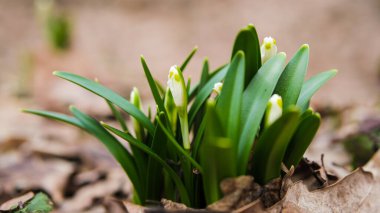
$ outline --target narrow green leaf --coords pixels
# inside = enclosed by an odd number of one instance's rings
[[[119,123],[123,131],[128,131],[127,124],[126,126],[125,120],[119,110],[109,101],[105,99],[114,116]]]
[[[206,107],[206,112],[205,116],[206,126],[204,137],[200,146],[199,154],[201,165],[207,172],[202,174],[205,194],[207,204],[213,203],[221,198],[221,192],[219,186],[221,180],[230,177],[235,177],[237,172],[235,143],[228,137],[226,137],[226,133],[222,124],[221,118],[217,113],[214,100],[208,100]]]
[[[197,51],[198,49],[198,47],[194,47],[194,48],[191,52],[187,57],[180,67],[180,69],[183,73],[187,65]]]
[[[144,169],[142,168],[137,168],[136,163],[133,157],[123,145],[105,129],[99,122],[75,108],[71,105],[70,110],[73,114],[82,124],[87,132],[99,139],[103,143],[113,156],[117,160],[128,176],[132,183],[136,192],[140,202],[144,204],[145,199],[144,198],[144,185],[140,182],[142,177],[139,177],[138,173],[138,169]]]
[[[134,146],[140,149],[153,158],[164,167],[164,168],[169,174],[172,179],[176,185],[180,195],[181,199],[182,202],[187,205],[190,205],[190,200],[187,192],[181,180],[175,171],[168,165],[164,159],[163,159],[150,148],[144,144],[142,142],[138,141],[129,134],[128,134],[110,126],[104,123],[102,123],[103,126],[110,131],[127,141],[133,146]]]
[[[182,156],[191,162],[192,165],[196,168],[202,173],[203,171],[202,167],[188,154],[176,140],[172,135],[166,128],[163,124],[159,119],[156,119],[156,120],[166,135],[169,140],[170,144],[171,143],[178,153],[179,156]]]
[[[109,149],[112,154],[118,161],[126,172],[128,176],[131,175],[131,180],[134,185],[137,190],[140,187],[134,162],[132,157],[126,149],[111,135],[107,131],[99,129],[97,121],[86,115],[75,109],[75,112],[81,119],[63,114],[59,113],[45,111],[41,110],[37,110],[23,109],[23,112],[29,113],[55,120],[67,123],[80,128],[88,132],[98,138]],[[137,196],[139,204],[144,200],[141,200],[139,192]],[[85,123],[80,120],[86,121]],[[131,167],[129,171],[128,169]],[[70,109],[73,110],[73,108]]]
[[[155,81],[149,69],[143,56],[141,56],[141,61],[143,68],[145,74],[147,79],[152,93],[155,101],[158,107],[159,111],[166,112],[164,105],[164,103],[162,97],[161,97]]]
[[[292,165],[296,167],[302,158],[306,150],[309,146],[318,130],[320,123],[320,116],[318,113],[314,113],[301,120],[301,121],[288,146],[285,156],[283,161],[289,169]]]
[[[93,81],[83,77],[71,73],[56,71],[52,73],[59,77],[69,81],[78,85],[106,99],[116,105],[129,114],[134,117],[147,129],[150,134],[154,134],[154,126],[146,116],[132,104],[127,100],[122,97],[113,91]]]
[[[189,102],[194,99],[194,97],[198,95],[198,94],[206,84],[209,80],[225,68],[228,64],[221,66],[211,73],[208,74],[208,76],[207,81],[202,84],[202,85],[199,83],[190,89],[189,98],[188,102]],[[203,68],[205,68],[204,66]],[[208,67],[207,68],[208,70]]]
[[[292,107],[286,112],[277,120],[263,132],[260,138],[255,145],[253,151],[252,167],[253,175],[256,181],[261,184],[265,184],[275,178],[279,177],[281,173],[281,164],[287,148],[289,142],[298,125],[298,120],[300,116],[299,110]]]
[[[246,61],[245,66],[245,84],[244,88],[247,86],[257,72],[261,66],[261,59],[260,46],[257,33],[255,27],[252,25],[248,25],[247,27],[242,29],[238,34],[235,40],[234,44],[231,58],[233,58],[237,52],[241,50],[242,51],[244,52]]]
[[[191,107],[189,113],[189,126],[191,126],[194,120],[196,115],[200,109],[203,104],[207,99],[213,90],[214,84],[223,80],[227,72],[229,66],[225,66],[212,77],[210,79],[200,91],[195,98],[194,102]]]
[[[280,95],[283,101],[283,109],[286,110],[290,106],[296,104],[302,87],[307,70],[309,59],[309,45],[305,44],[301,46],[301,47],[289,62],[285,68],[278,82],[274,93]]]
[[[41,110],[23,109],[20,111],[27,113],[36,115],[59,121],[67,123],[80,128],[83,129],[84,129],[84,127],[80,121],[77,118],[63,114],[59,113]]]
[[[202,71],[199,84],[199,85],[197,89],[199,93],[201,89],[205,84],[206,84],[210,76],[209,71],[209,63],[207,58],[206,58],[203,63]]]
[[[195,134],[196,134],[192,144],[192,151],[191,155],[194,159],[198,159],[198,153],[201,143],[205,129],[206,125],[206,122],[204,118],[200,123],[200,125]]]
[[[308,104],[311,98],[319,88],[323,85],[330,79],[336,75],[337,71],[338,70],[333,69],[328,71],[322,72],[312,77],[303,84],[300,95],[297,101],[297,106],[301,108],[304,112],[308,107]]]
[[[190,94],[191,84],[191,78],[188,78],[188,80],[186,86],[186,91],[188,95]]]
[[[238,163],[239,167],[238,169],[239,175],[245,174],[248,163],[250,152],[259,127],[265,111],[268,102],[275,88],[277,82],[284,68],[286,56],[284,53],[280,53],[273,57],[262,66],[257,73],[246,89],[243,94],[241,116],[241,133],[238,148]]]
[[[157,184],[163,181],[162,165],[153,157],[149,156],[147,169],[146,194],[148,200],[154,200],[159,202],[161,198],[162,184]],[[155,133],[153,137],[151,146],[151,150],[159,156],[165,159],[166,141],[167,143],[166,135],[158,124],[156,126]],[[157,117],[165,124],[165,116],[162,111]]]
[[[165,88],[159,81],[155,79],[154,81],[155,81],[157,88],[161,97],[163,97],[165,94]]]
[[[222,124],[227,132],[227,136],[234,141],[238,141],[238,137],[240,129],[239,127],[241,103],[244,86],[245,65],[244,54],[242,51],[238,51],[232,61],[227,72],[223,86],[216,105],[216,109],[219,115]]]

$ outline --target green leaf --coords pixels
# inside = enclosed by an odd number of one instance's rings
[[[189,125],[190,127],[193,122],[195,118],[195,117],[203,104],[207,99],[211,93],[213,89],[215,83],[217,83],[223,80],[227,72],[229,66],[225,66],[213,76],[210,79],[200,91],[195,98],[194,102],[191,107],[189,113]]]
[[[261,66],[261,59],[260,46],[257,33],[255,27],[252,25],[248,25],[247,27],[242,29],[238,34],[235,40],[234,44],[231,58],[233,58],[236,54],[240,50],[244,52],[246,61],[245,66],[245,84],[244,88],[246,87],[255,75]]]
[[[48,118],[67,123],[80,128],[83,129],[84,129],[84,127],[80,121],[77,118],[63,114],[59,113],[41,110],[23,109],[21,111],[23,112],[32,114]]]
[[[275,88],[277,82],[284,68],[286,56],[284,53],[279,53],[266,62],[259,70],[244,92],[243,94],[241,116],[241,133],[238,148],[238,164],[239,166],[238,171],[239,175],[245,174],[252,146],[265,111],[268,102]]]
[[[144,186],[140,180],[147,177],[139,177],[138,169],[147,169],[145,168],[137,168],[136,163],[133,157],[123,145],[114,137],[97,121],[91,117],[83,113],[71,105],[70,110],[73,114],[81,123],[86,131],[97,138],[103,143],[113,156],[117,160],[128,176],[132,183],[139,199],[140,204],[144,204],[145,199],[144,198]]]
[[[301,121],[288,146],[283,162],[289,169],[292,165],[296,167],[302,158],[306,150],[309,146],[312,140],[317,132],[320,125],[320,116],[317,112],[310,115],[301,120]]]
[[[198,89],[198,92],[200,92],[201,88],[206,84],[210,76],[209,71],[209,63],[207,58],[206,58],[203,63],[202,71],[200,80],[199,85],[197,89]]]
[[[308,108],[309,102],[311,98],[319,88],[323,85],[330,79],[336,75],[337,71],[338,70],[333,69],[328,71],[322,72],[312,77],[303,84],[300,95],[297,101],[297,106],[301,108],[304,111]]]
[[[195,134],[196,134],[192,144],[192,151],[191,155],[194,159],[198,159],[198,152],[201,144],[201,140],[202,140],[206,125],[206,121],[204,118],[200,123],[199,127],[196,132]]]
[[[153,157],[149,156],[148,162],[147,173],[147,178],[146,185],[147,183],[146,191],[147,199],[149,200],[160,201],[162,189],[162,184],[157,184],[163,181],[162,165]],[[153,137],[151,146],[151,150],[159,156],[165,159],[165,153],[167,140],[165,134],[158,124],[156,126],[155,133]],[[161,112],[158,117],[164,124],[165,121],[165,115]]]
[[[109,101],[105,99],[114,116],[119,123],[123,131],[128,131],[127,124],[126,126],[125,120],[119,110]]]
[[[190,89],[189,98],[188,102],[190,103],[190,101],[194,99],[194,97],[198,95],[198,94],[210,79],[213,77],[225,68],[228,64],[221,66],[211,73],[208,73],[208,76],[207,80],[202,84],[199,83]],[[202,73],[203,73],[205,66],[203,66],[203,68]],[[207,64],[207,69],[209,69],[208,66]],[[208,70],[206,71],[208,72]]]
[[[220,117],[217,113],[214,100],[209,100],[207,103],[205,118],[207,128],[205,130],[204,137],[200,146],[199,154],[201,165],[206,172],[202,174],[205,194],[207,204],[213,203],[221,198],[221,192],[219,186],[221,180],[230,177],[235,177],[237,173],[236,154],[235,144],[230,138],[226,137],[226,133],[222,124]]]
[[[155,78],[154,82],[155,81],[157,88],[161,97],[163,97],[165,94],[165,89],[163,85],[157,80]]]
[[[159,111],[166,112],[164,105],[164,103],[157,87],[157,85],[147,65],[143,56],[141,56],[141,62],[147,79],[152,93],[155,101],[158,106]]]
[[[52,73],[59,77],[69,81],[78,85],[106,99],[116,105],[139,121],[148,131],[150,134],[154,134],[154,126],[150,121],[148,117],[146,117],[143,113],[127,100],[113,91],[95,82],[80,76],[71,73],[56,71]]]
[[[110,126],[104,123],[102,123],[103,126],[110,131],[127,141],[133,146],[134,146],[140,149],[153,158],[159,163],[163,166],[163,167],[169,174],[172,179],[176,185],[180,195],[181,199],[182,202],[187,205],[190,205],[190,200],[187,192],[181,180],[178,176],[176,172],[168,165],[164,159],[163,159],[150,148],[144,144],[142,142],[138,141],[130,135],[117,129]]]
[[[296,104],[302,87],[307,70],[309,59],[309,45],[305,44],[301,46],[301,47],[286,66],[278,82],[274,93],[280,95],[283,101],[283,109],[286,110],[290,106]]]
[[[198,47],[194,47],[194,48],[191,52],[187,57],[180,67],[180,69],[183,73],[187,65],[197,51],[198,49]]]
[[[169,131],[165,128],[164,124],[158,119],[156,119],[156,120],[161,127],[164,132],[169,140],[169,141],[173,146],[178,153],[179,156],[183,156],[185,158],[190,161],[190,163],[202,173],[203,171],[202,167],[185,151],[179,144]]]
[[[232,61],[228,69],[222,88],[222,90],[218,98],[218,101],[216,105],[216,109],[219,115],[222,124],[227,132],[227,136],[234,141],[238,141],[238,136],[240,129],[239,127],[241,103],[244,83],[245,67],[244,53],[242,51],[238,51]]]
[[[96,137],[108,148],[111,153],[120,164],[130,178],[136,190],[141,190],[138,179],[134,161],[130,154],[115,138],[102,128],[99,128],[99,125],[97,121],[75,109],[76,108],[71,108],[71,110],[75,111],[76,115],[82,119],[59,113],[37,110],[23,109],[22,112],[30,113],[55,120],[67,123],[83,129]],[[139,197],[142,194],[137,194],[138,202],[144,201]]]
[[[186,90],[187,94],[190,94],[191,84],[191,78],[188,78],[188,80],[186,86]]]
[[[277,120],[263,132],[260,138],[255,145],[253,149],[253,154],[252,165],[253,175],[256,181],[261,184],[265,184],[275,178],[279,177],[281,173],[281,164],[287,148],[289,142],[298,125],[298,120],[300,116],[299,110],[292,107],[286,112]]]

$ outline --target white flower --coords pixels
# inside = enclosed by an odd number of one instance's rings
[[[265,127],[268,127],[280,117],[281,117],[282,113],[282,107],[283,105],[281,96],[274,94],[270,99],[267,106],[265,120]]]
[[[219,82],[217,83],[215,83],[213,89],[213,90],[218,96],[220,94],[222,89],[223,83]]]
[[[177,107],[182,107],[186,105],[187,99],[187,95],[186,88],[183,77],[180,74],[177,66],[175,65],[170,68],[170,69],[168,77],[167,85],[169,88],[171,92],[175,103]]]
[[[263,64],[272,57],[276,55],[277,53],[277,51],[276,40],[271,37],[265,37],[261,46],[261,54],[262,64]]]

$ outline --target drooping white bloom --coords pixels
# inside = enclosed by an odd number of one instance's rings
[[[270,99],[268,102],[266,111],[265,120],[265,127],[268,127],[280,117],[281,117],[283,109],[282,108],[283,104],[281,96],[274,94]]]
[[[213,90],[218,96],[220,94],[222,89],[223,83],[221,82],[217,82],[219,83],[215,83],[213,89]]]
[[[168,78],[167,85],[171,92],[175,103],[177,107],[182,107],[186,105],[187,97],[186,87],[184,81],[183,77],[179,73],[178,67],[175,65],[170,68]]]
[[[276,55],[277,53],[277,51],[276,40],[271,37],[265,37],[261,46],[261,54],[262,64],[263,64],[272,57]]]

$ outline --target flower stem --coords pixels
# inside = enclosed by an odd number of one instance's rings
[[[185,150],[190,150],[189,130],[188,125],[188,116],[186,110],[186,108],[182,108],[178,110],[179,114],[180,124],[181,128],[181,132],[183,141],[183,146]]]

